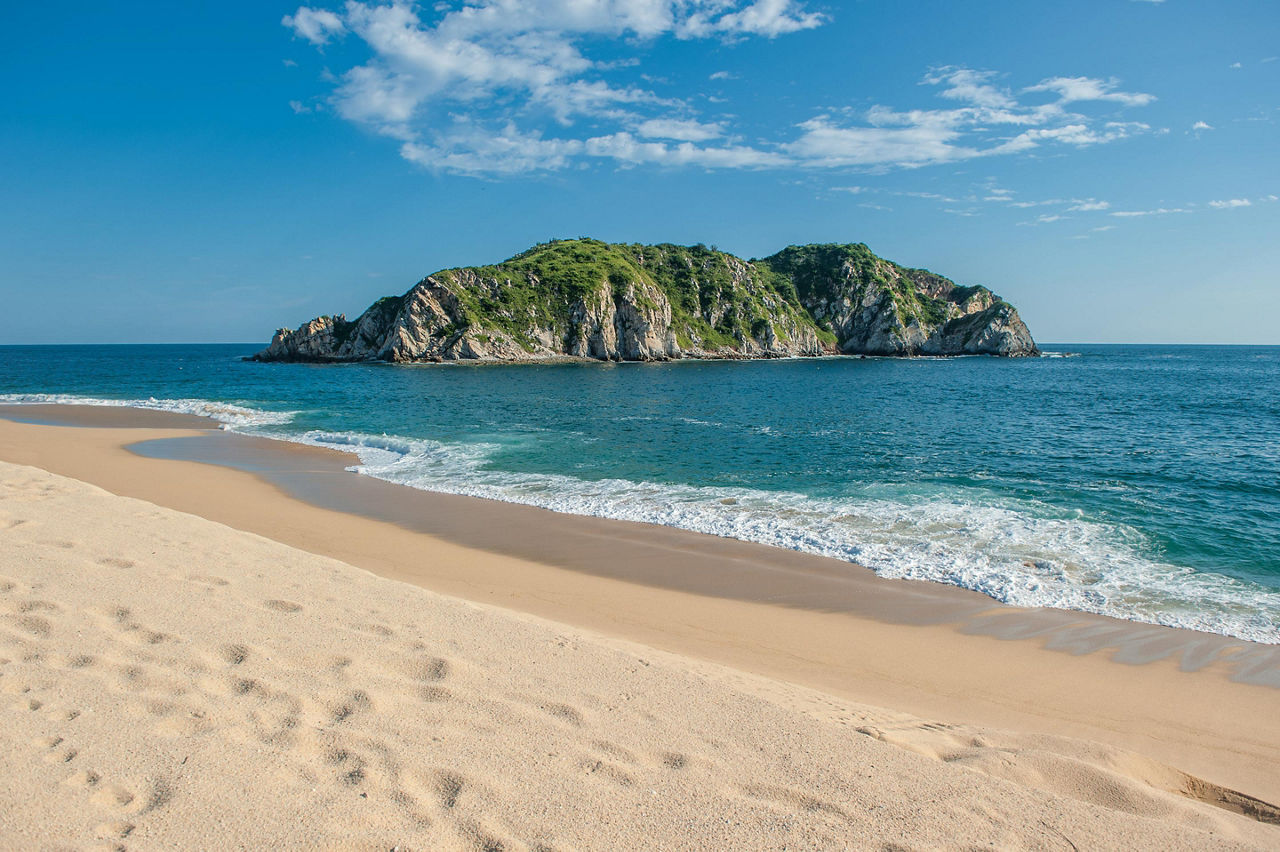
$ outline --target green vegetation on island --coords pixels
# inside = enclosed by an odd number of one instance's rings
[[[861,243],[791,246],[769,257],[748,261],[707,246],[616,244],[582,238],[541,243],[498,264],[447,269],[425,278],[404,295],[381,298],[353,322],[341,316],[319,317],[296,330],[282,329],[257,360],[349,361],[529,360],[568,356],[620,360],[658,360],[688,357],[782,357],[830,353],[893,355],[940,354],[1035,355],[1035,345],[1013,307],[982,286],[961,287],[943,276],[883,260]]]

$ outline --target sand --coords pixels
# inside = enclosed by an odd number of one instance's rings
[[[1280,845],[1275,808],[1186,770],[1189,761],[1210,764],[1256,796],[1275,778],[1276,689],[1232,682],[1225,662],[1187,673],[1168,660],[1123,666],[1097,653],[1075,656],[935,625],[865,624],[853,617],[701,597],[564,571],[297,504],[253,476],[210,466],[136,459],[118,447],[140,437],[187,434],[170,429],[65,429],[0,423],[0,457],[44,454],[105,478],[135,476],[132,488],[206,502],[204,514],[254,516],[276,538],[310,541],[310,550],[360,552],[425,566],[416,576],[471,592],[467,602],[197,517],[24,466],[0,464],[0,611],[0,847],[90,846],[144,848],[815,848],[943,846],[1191,848]],[[845,662],[839,690],[805,686],[806,661],[795,657],[792,678],[770,653],[792,653],[757,617],[775,610],[809,642],[839,621],[854,622],[878,651],[905,636],[917,637],[887,661]],[[576,627],[476,601],[498,601],[532,611],[540,587],[554,610],[594,618],[609,601],[620,610],[607,631]],[[968,642],[1003,651],[987,667],[1027,658],[1018,685],[986,677]],[[701,611],[706,621],[664,634],[670,653],[620,637],[654,632]],[[937,681],[930,705],[961,712],[921,715],[910,697],[927,690],[938,659],[957,676]],[[1115,744],[1145,726],[1165,760]],[[990,704],[1023,724],[995,727],[966,721]],[[1108,714],[1111,672],[1134,693]],[[1027,708],[1058,684],[1063,707]],[[1101,684],[1092,704],[1069,692],[1092,680]],[[1079,728],[1113,733],[1111,738],[1062,736]],[[502,595],[495,584],[504,570],[517,594]]]

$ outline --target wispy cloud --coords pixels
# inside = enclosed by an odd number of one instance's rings
[[[1208,131],[1216,129],[1203,120],[1197,121],[1192,125],[1192,131]]]
[[[282,20],[282,24],[293,29],[297,35],[318,46],[326,44],[331,38],[344,32],[346,28],[341,18],[330,10],[300,7],[293,16],[286,15]]]
[[[1085,101],[1107,101],[1116,102],[1129,106],[1142,106],[1154,102],[1155,96],[1144,93],[1132,93],[1115,90],[1120,83],[1114,79],[1105,81],[1086,77],[1055,77],[1026,88],[1025,92],[1050,92],[1057,93],[1062,104]]]
[[[754,37],[771,39],[822,25],[826,19],[799,0],[612,0],[606,3],[575,0],[477,0],[457,8],[436,7],[434,13],[401,2],[387,5],[351,0],[339,11],[304,6],[282,20],[297,36],[321,49],[336,39],[358,40],[371,54],[368,60],[341,73],[328,100],[336,115],[398,141],[403,158],[439,171],[480,175],[555,170],[600,160],[626,167],[652,165],[711,168],[908,169],[987,157],[1021,154],[1048,147],[1079,148],[1110,143],[1151,131],[1146,123],[1092,118],[1083,107],[1093,102],[1138,108],[1155,100],[1153,95],[1121,90],[1118,80],[1056,76],[1019,89],[1010,88],[996,72],[951,66],[932,68],[921,79],[946,104],[938,108],[900,110],[888,106],[819,112],[771,138],[748,138],[735,128],[733,115],[704,114],[708,99],[664,96],[653,89],[658,78],[625,71],[634,63],[626,56],[606,62],[593,59],[586,49],[606,41],[623,53],[660,38],[734,40]],[[1011,200],[1009,196],[990,192],[989,201]],[[710,79],[729,79],[729,71],[716,71]]]
[[[1109,215],[1116,217],[1130,218],[1174,214],[1191,212],[1189,208],[1161,208],[1145,210],[1112,211]]]
[[[662,118],[664,119],[651,119],[641,122],[636,129],[642,137],[694,142],[703,142],[724,136],[724,125],[717,123],[703,123],[695,120]]]
[[[1209,206],[1214,209],[1231,209],[1252,206],[1252,202],[1246,198],[1235,198],[1237,199],[1220,200],[1216,200],[1208,202]]]

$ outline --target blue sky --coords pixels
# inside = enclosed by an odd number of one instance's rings
[[[1274,1],[1084,0],[1067,4],[762,0],[474,0],[422,5],[221,3],[177,4],[23,4],[9,10],[0,66],[10,82],[0,120],[0,292],[10,313],[0,343],[259,341],[322,312],[356,314],[377,296],[400,293],[439,267],[496,261],[550,237],[592,236],[611,241],[705,243],[752,258],[794,242],[862,241],[887,258],[992,288],[1016,304],[1040,342],[1280,342],[1280,8]]]

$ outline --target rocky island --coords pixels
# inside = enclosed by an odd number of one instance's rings
[[[649,361],[688,358],[773,358],[831,354],[907,356],[983,354],[1014,357],[1040,354],[1016,309],[983,286],[961,286],[930,271],[906,268],[876,256],[864,244],[793,245],[769,257],[748,261],[706,246],[611,244],[589,238],[542,243],[499,264],[442,270],[421,280],[402,296],[380,298],[353,322],[340,315],[318,317],[296,329],[278,329],[269,346],[251,357],[259,361],[349,362],[529,361],[569,357],[604,360]]]

